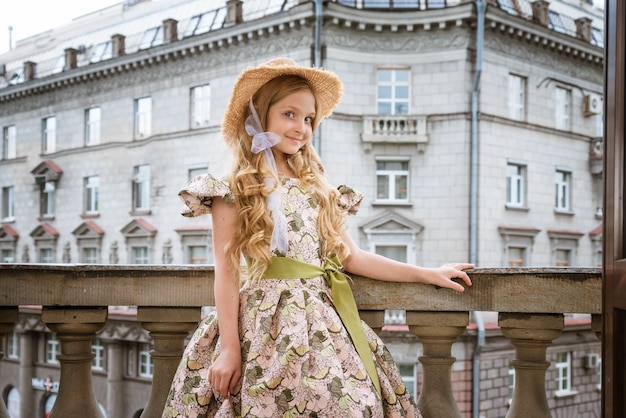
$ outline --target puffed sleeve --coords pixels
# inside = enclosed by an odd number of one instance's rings
[[[342,185],[337,188],[340,194],[338,202],[339,206],[340,207],[348,212],[348,214],[353,215],[357,213],[361,203],[363,199],[363,195],[356,190],[346,185]]]
[[[214,197],[223,197],[228,203],[233,203],[234,201],[229,184],[224,180],[216,178],[209,174],[204,174],[195,177],[177,194],[186,206],[183,210],[181,214],[186,217],[195,217],[211,213],[212,206]]]

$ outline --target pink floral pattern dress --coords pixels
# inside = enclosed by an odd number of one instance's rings
[[[243,375],[236,392],[225,400],[208,383],[208,369],[220,352],[218,318],[212,313],[202,320],[187,346],[175,375],[163,414],[163,418],[233,417],[421,417],[388,350],[378,336],[362,321],[382,391],[381,399],[335,309],[328,284],[323,277],[307,279],[295,277],[287,279],[267,279],[245,282],[240,291],[239,331],[241,342]],[[297,179],[284,179],[280,191],[288,223],[290,248],[286,256],[318,266],[323,264],[320,238],[317,229],[318,205],[314,198],[301,187]],[[187,217],[210,213],[213,197],[219,196],[232,203],[232,197],[228,183],[209,176],[198,176],[180,194],[187,207]],[[363,196],[349,187],[340,186],[340,203],[348,213],[355,213]]]

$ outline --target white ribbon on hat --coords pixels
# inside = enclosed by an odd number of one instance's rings
[[[251,98],[249,104],[250,110],[250,114],[245,122],[245,127],[246,131],[249,135],[253,136],[251,150],[255,154],[264,151],[264,156],[268,165],[278,178],[278,172],[271,147],[279,143],[282,139],[277,134],[270,132],[262,132],[262,126]],[[270,250],[276,250],[284,254],[288,252],[288,235],[287,222],[282,205],[280,195],[277,187],[267,198],[268,205],[274,225],[270,245]],[[265,177],[264,181],[267,189],[278,185],[269,177]]]

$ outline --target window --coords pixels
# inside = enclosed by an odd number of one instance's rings
[[[525,108],[526,86],[526,78],[513,74],[509,74],[508,83],[508,92],[509,96],[508,103],[508,112],[509,118],[516,120],[525,120]]]
[[[135,100],[135,139],[141,139],[149,137],[151,134],[152,106],[152,102],[150,97],[146,97]]]
[[[566,267],[572,265],[571,258],[571,250],[567,249],[556,249],[555,254],[555,265],[558,267]]]
[[[205,245],[194,245],[189,247],[189,257],[188,264],[206,264],[208,260],[208,247]]]
[[[2,221],[6,222],[7,221],[13,221],[15,214],[14,210],[15,206],[14,186],[2,187]]]
[[[13,332],[8,333],[7,348],[7,357],[10,359],[19,359],[20,346],[19,341],[19,336],[16,331],[11,331]]]
[[[526,247],[519,247],[511,246],[507,247],[507,251],[508,267],[519,267],[527,265],[526,258]]]
[[[52,153],[56,151],[56,117],[50,117],[43,119],[42,140],[42,152],[45,154]]]
[[[571,379],[572,377],[571,356],[571,352],[560,352],[562,353],[557,353],[555,366],[557,371],[557,386],[556,395],[571,394],[572,390],[572,383]]]
[[[557,169],[555,175],[555,209],[558,211],[567,212],[571,212],[571,172],[565,170]]]
[[[211,90],[209,85],[203,85],[191,89],[192,124],[191,128],[197,128],[207,126],[209,125],[210,117]]]
[[[409,81],[409,69],[379,69],[377,73],[377,113],[380,115],[404,115],[409,113],[409,100],[410,96]]]
[[[16,158],[16,127],[13,125],[4,127],[3,132],[3,150],[2,159],[12,159]]]
[[[206,165],[200,165],[198,166],[190,167],[188,170],[188,179],[186,180],[190,181],[199,175],[207,174],[208,172],[208,166]]]
[[[556,123],[555,128],[561,130],[568,130],[571,128],[570,123],[571,101],[571,91],[565,88],[557,87],[555,95],[555,119]]]
[[[155,46],[163,44],[163,31],[162,26],[158,26],[146,30],[143,34],[140,42],[139,49],[146,49]]]
[[[99,338],[95,338],[92,344],[92,351],[95,356],[92,362],[92,370],[104,370],[104,346]]]
[[[15,250],[11,248],[3,248],[1,251],[1,263],[15,263]]]
[[[376,172],[377,180],[377,202],[408,202],[409,161],[405,159],[380,159],[376,161],[377,170]]]
[[[99,176],[91,176],[84,179],[84,213],[98,213],[99,209]]]
[[[515,386],[515,369],[512,364],[512,361],[509,361],[508,376],[508,387],[509,391],[508,402],[510,405],[513,399],[513,398]]]
[[[139,356],[139,376],[142,377],[149,377],[149,378],[153,376],[153,364],[152,359],[150,355],[151,348],[150,344],[143,343],[140,344],[138,356]]]
[[[39,257],[38,262],[41,263],[54,263],[54,252],[52,248],[40,248],[38,254]]]
[[[507,207],[516,207],[518,208],[526,206],[526,164],[509,162],[507,165],[507,190],[506,203]]]
[[[142,165],[140,166],[136,166],[134,170],[133,185],[133,210],[148,210],[150,207],[150,165]]]
[[[96,248],[89,247],[87,248],[83,248],[82,251],[81,258],[81,262],[87,264],[97,264],[98,262],[98,249]]]
[[[58,364],[57,356],[60,352],[59,347],[59,342],[55,334],[46,334],[46,344],[45,359],[46,363],[53,364]]]
[[[408,256],[408,245],[385,245],[375,244],[375,253],[400,262],[406,263]],[[406,311],[399,309],[394,309],[390,310],[385,310],[384,322],[386,325],[401,324],[406,324]]]
[[[149,252],[148,247],[144,246],[140,246],[142,247],[133,247],[132,250],[132,264],[149,264]]]
[[[55,212],[55,198],[56,182],[52,181],[46,181],[40,184],[40,215],[43,217],[50,217],[54,216]]]
[[[94,63],[109,59],[112,57],[112,43],[109,39],[109,41],[103,42],[95,45],[92,50],[89,60],[92,63]]]
[[[403,382],[405,385],[408,392],[417,400],[416,370],[416,366],[413,364],[399,364],[398,366]]]
[[[85,145],[89,146],[96,145],[100,143],[101,117],[101,110],[99,107],[96,107],[85,110]]]

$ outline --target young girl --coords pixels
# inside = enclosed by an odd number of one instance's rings
[[[322,119],[329,116],[340,100],[343,86],[336,75],[325,70],[303,67],[284,57],[244,71],[237,80],[221,126],[223,138],[234,151],[235,162],[227,181],[209,175],[196,177],[180,194],[191,217],[212,212],[215,265],[215,296],[216,312],[203,320],[188,344],[174,379],[163,417],[384,417],[420,417],[419,412],[388,351],[376,334],[360,319],[348,282],[342,271],[386,281],[422,282],[463,292],[463,286],[451,280],[459,277],[469,286],[472,282],[463,270],[474,267],[470,264],[449,264],[433,269],[400,263],[360,249],[346,232],[345,217],[358,209],[362,196],[345,185],[333,190],[327,183],[322,164],[312,145],[312,134]]]

